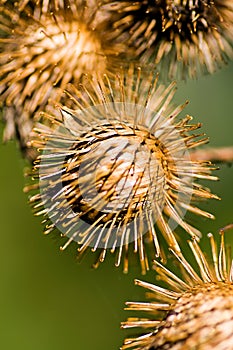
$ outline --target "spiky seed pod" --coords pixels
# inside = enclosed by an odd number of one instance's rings
[[[103,1],[102,9],[109,12],[109,34],[115,40],[127,42],[130,47],[134,48],[134,55],[132,59],[139,59],[142,65],[149,62],[156,64],[158,68],[165,78],[177,78],[185,79],[187,75],[193,78],[200,74],[207,72],[212,73],[229,59],[233,59],[233,4],[231,0],[178,0],[174,1],[170,0],[118,1]]]
[[[178,255],[173,251],[176,261],[178,267],[181,272],[182,277],[171,271],[159,263],[155,261],[154,269],[157,270],[158,278],[166,283],[167,288],[163,288],[146,282],[135,280],[136,285],[142,286],[151,292],[147,293],[151,301],[143,302],[126,302],[127,309],[146,313],[148,318],[131,318],[121,324],[123,328],[140,327],[147,328],[148,332],[138,337],[126,339],[121,349],[153,350],[157,349],[162,350],[194,350],[208,350],[212,349],[219,350],[224,350],[231,349],[233,345],[233,262],[229,254],[229,249],[226,249],[224,241],[224,232],[222,229],[221,234],[221,242],[219,248],[212,234],[208,234],[210,242],[212,254],[211,259],[207,258],[195,240],[190,241],[189,244],[199,270],[199,274],[195,272],[194,266],[189,264],[182,254]],[[229,228],[233,226],[229,224]]]
[[[73,110],[61,105],[62,120],[46,113],[43,122],[35,131],[33,146],[43,150],[34,169],[36,178],[39,177],[40,192],[31,197],[30,201],[37,215],[45,215],[46,233],[53,231],[56,227],[69,239],[61,249],[65,249],[73,240],[79,244],[78,251],[82,254],[90,245],[95,252],[100,247],[100,254],[96,266],[104,260],[108,248],[113,252],[118,251],[116,265],[119,265],[123,255],[124,271],[128,272],[128,257],[131,246],[139,254],[142,273],[149,269],[147,246],[152,250],[151,259],[156,256],[163,258],[163,251],[160,242],[161,238],[154,226],[155,223],[170,246],[178,252],[179,248],[173,229],[179,225],[192,236],[199,236],[200,232],[182,219],[187,210],[209,218],[214,218],[211,214],[204,212],[193,205],[195,201],[202,198],[219,198],[197,183],[194,179],[217,179],[209,174],[212,168],[211,164],[202,162],[192,162],[189,158],[188,150],[206,142],[207,138],[202,138],[192,132],[201,126],[189,124],[190,116],[177,120],[179,114],[186,104],[176,107],[170,104],[176,89],[173,82],[169,86],[157,85],[158,76],[151,74],[141,76],[141,69],[130,67],[128,71],[123,71],[111,81],[106,74],[102,79],[88,78],[86,82],[73,92],[72,100],[76,100],[77,109]],[[57,129],[45,127],[46,120],[51,120]]]
[[[103,34],[104,28],[96,19],[94,6],[89,7],[85,1],[78,1],[76,4],[72,3],[72,8],[61,9],[55,13],[41,13],[41,5],[27,7],[21,11],[8,5],[0,6],[0,27],[2,34],[0,41],[0,101],[4,106],[4,112],[6,123],[4,135],[5,140],[15,136],[19,137],[21,147],[30,153],[26,146],[29,133],[32,127],[32,116],[36,118],[36,113],[45,107],[49,99],[60,99],[59,91],[63,90],[68,83],[78,83],[84,73],[103,73],[109,69],[114,70],[114,58],[119,54],[120,46],[109,45]]]

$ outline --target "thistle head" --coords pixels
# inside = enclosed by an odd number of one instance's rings
[[[190,264],[183,255],[172,252],[181,275],[178,275],[159,263],[155,261],[154,269],[157,273],[158,279],[164,281],[167,288],[160,287],[149,283],[136,280],[135,283],[149,290],[148,296],[150,300],[146,302],[126,302],[127,309],[147,313],[147,318],[129,318],[128,321],[122,323],[122,328],[142,327],[148,329],[147,333],[137,337],[126,339],[121,349],[136,349],[141,350],[170,349],[174,350],[185,349],[189,350],[194,349],[230,349],[233,340],[233,263],[229,251],[225,246],[224,239],[224,229],[220,231],[221,237],[221,241],[218,245],[212,234],[208,235],[210,241],[211,251],[211,257],[207,257],[202,251],[195,239],[189,242],[190,247],[199,271],[196,273],[196,266]],[[230,229],[233,225],[229,225]]]
[[[30,201],[37,214],[45,216],[46,233],[58,228],[68,240],[61,249],[65,249],[72,241],[78,242],[78,250],[81,255],[89,246],[94,251],[100,251],[96,266],[105,259],[106,251],[117,252],[116,265],[124,260],[124,272],[128,271],[128,258],[131,251],[139,254],[139,258],[143,274],[149,267],[149,261],[156,256],[165,259],[161,243],[161,234],[175,251],[179,251],[179,246],[174,229],[179,225],[192,236],[199,237],[201,233],[184,220],[185,211],[190,211],[213,219],[212,215],[194,206],[196,199],[219,198],[196,182],[196,179],[217,179],[210,174],[213,168],[210,163],[190,161],[188,150],[207,142],[206,138],[192,132],[199,128],[201,124],[190,124],[192,117],[188,116],[178,121],[178,116],[186,104],[177,107],[170,104],[176,88],[174,82],[168,86],[158,85],[158,76],[153,74],[143,76],[140,68],[130,67],[128,71],[123,71],[111,79],[107,75],[97,78],[89,78],[77,88],[73,88],[66,105],[60,106],[61,117],[44,113],[43,122],[34,130],[35,134],[31,144],[42,151],[33,169],[40,192],[31,197]],[[73,109],[66,106],[73,103]]]
[[[233,5],[231,0],[200,0],[196,1],[190,0],[178,0],[174,1],[168,0],[124,1],[113,1],[104,0],[101,8],[109,12],[109,34],[113,40],[127,42],[129,47],[133,49],[132,60],[136,60],[143,64],[147,63],[155,64],[165,79],[170,79],[177,78],[184,79],[188,76],[194,78],[200,74],[208,72],[213,73],[229,59],[233,59]]]
[[[28,136],[39,111],[43,110],[50,99],[60,100],[61,93],[68,83],[76,83],[80,82],[84,73],[96,74],[94,72],[103,73],[109,70],[113,71],[115,66],[115,59],[121,50],[120,45],[109,45],[103,35],[100,17],[96,18],[96,7],[88,6],[86,1],[70,2],[68,6],[58,6],[58,1],[52,2],[43,1],[39,2],[35,1],[21,1],[18,5],[12,6],[8,4],[0,6],[0,25],[3,32],[0,44],[0,96],[0,101],[3,105],[6,124],[4,135],[5,141],[17,135],[22,149],[28,152],[27,144]],[[54,6],[58,9],[52,13],[44,10],[45,4]]]

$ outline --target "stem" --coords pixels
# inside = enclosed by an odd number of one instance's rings
[[[214,163],[233,163],[233,146],[228,146],[230,147],[224,147],[210,148],[199,150],[195,150],[191,152],[190,153],[191,159],[194,161],[210,161]]]

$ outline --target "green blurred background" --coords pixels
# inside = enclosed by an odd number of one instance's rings
[[[123,275],[122,268],[113,268],[114,260],[112,256],[107,256],[106,262],[97,270],[92,270],[90,266],[94,258],[90,253],[81,264],[76,263],[75,254],[76,244],[72,245],[63,253],[59,252],[60,240],[50,236],[43,236],[39,219],[34,218],[22,189],[26,181],[23,176],[23,171],[27,165],[22,159],[15,143],[11,142],[6,145],[0,145],[1,168],[0,175],[0,211],[1,233],[0,256],[0,348],[6,350],[64,350],[77,349],[114,350],[119,348],[128,332],[120,329],[120,322],[128,316],[136,315],[131,312],[123,311],[125,300],[143,300],[144,291],[133,285],[135,276],[154,283],[155,275],[152,271],[142,278],[139,267],[132,267],[128,275]],[[178,84],[179,89],[175,98],[177,103],[182,103],[187,99],[191,101],[185,112],[194,116],[194,120],[203,122],[203,129],[210,137],[210,146],[233,145],[233,94],[232,89],[233,65],[232,63],[212,76],[205,76],[196,81],[190,81]],[[233,199],[233,185],[232,180],[233,168],[223,164],[216,173],[220,178],[220,182],[207,184],[223,199],[219,202],[213,200],[200,206],[216,215],[215,222],[193,217],[193,223],[201,227],[204,237],[209,231],[217,232],[219,228],[233,221],[232,209]],[[228,232],[227,241],[233,243],[233,232]],[[202,247],[208,244],[205,237],[202,242]]]

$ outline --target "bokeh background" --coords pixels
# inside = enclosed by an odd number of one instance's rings
[[[130,333],[120,329],[120,322],[135,314],[123,310],[125,300],[144,300],[144,291],[134,285],[132,280],[136,277],[151,282],[155,282],[155,273],[152,271],[145,276],[141,276],[139,266],[132,266],[128,275],[123,275],[121,268],[114,268],[114,258],[108,254],[106,261],[97,271],[90,268],[94,258],[90,253],[79,265],[76,260],[76,244],[72,245],[64,252],[59,252],[60,239],[53,236],[43,236],[39,218],[34,218],[27,202],[27,197],[22,190],[27,180],[22,176],[27,164],[22,158],[16,144],[12,141],[6,145],[0,144],[0,233],[0,348],[6,350],[71,350],[75,349],[116,350],[121,346],[124,337]],[[193,120],[203,122],[203,129],[210,137],[210,146],[225,146],[233,144],[233,63],[215,74],[202,77],[198,80],[178,83],[179,88],[175,98],[177,103],[183,103],[187,98],[190,102],[185,112],[194,116]],[[204,237],[200,245],[208,251],[208,242],[205,235],[210,231],[216,233],[223,226],[233,221],[233,168],[228,165],[220,165],[220,169],[214,173],[220,177],[220,182],[206,184],[221,197],[222,201],[212,201],[200,204],[203,209],[208,210],[216,215],[216,221],[191,217],[194,224],[201,228]],[[226,241],[233,246],[233,231],[226,233]],[[1,123],[1,136],[3,127]]]

